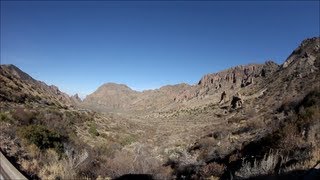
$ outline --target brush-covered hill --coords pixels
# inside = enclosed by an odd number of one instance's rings
[[[70,97],[66,94],[60,91],[57,87],[53,85],[49,86],[43,82],[34,79],[26,73],[21,70],[17,67],[13,65],[0,65],[0,87],[1,85],[0,94],[0,100],[3,102],[26,103],[29,102],[31,103],[36,102],[40,104],[50,105],[54,104],[58,106],[71,106],[77,102],[77,100]]]

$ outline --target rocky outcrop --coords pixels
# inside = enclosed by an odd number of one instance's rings
[[[250,64],[252,65],[242,66],[237,66],[233,68],[227,69],[227,70],[212,74],[208,74],[203,77],[199,82],[198,85],[206,87],[206,86],[211,87],[218,89],[223,87],[227,85],[236,84],[234,85],[238,86],[246,79],[248,79],[251,74],[255,71],[257,66],[261,66],[260,65],[256,65]]]
[[[277,70],[278,70],[279,66],[277,64],[272,61],[268,61],[264,64],[256,64],[242,65],[231,68],[217,73],[209,74],[208,74],[201,78],[201,79],[198,84],[199,86],[206,87],[212,87],[216,89],[222,88],[226,86],[235,88],[236,87],[244,87],[253,84],[255,78],[260,77],[264,77],[268,76],[273,72]]]
[[[283,62],[282,68],[286,68],[293,65],[297,63],[300,64],[302,64],[306,66],[314,65],[315,62],[317,58],[318,55],[319,57],[320,49],[320,39],[319,37],[315,37],[313,38],[307,39],[303,41],[299,47],[294,50],[284,63]]]
[[[281,66],[272,61],[266,61],[260,72],[259,76],[264,77],[262,78],[268,77],[278,70],[279,70],[280,67]]]
[[[237,109],[242,107],[243,101],[241,95],[238,93],[236,94],[232,97],[231,104],[231,108],[233,109]]]
[[[219,103],[224,103],[226,99],[226,92],[224,90],[223,93],[221,95]]]
[[[193,98],[196,96],[197,96],[197,87],[195,86],[191,86],[188,88],[184,89],[179,93],[175,94],[175,98],[174,96],[175,102],[184,102]],[[205,89],[202,90],[206,91]]]
[[[60,93],[59,88],[57,86],[53,85],[52,85],[50,86],[49,86],[51,90],[54,94],[59,95]]]
[[[82,101],[78,94],[76,93],[75,95],[71,96],[72,101],[77,104],[82,102]]]
[[[312,38],[304,40],[299,47],[294,50],[284,63],[281,68],[281,74],[284,78],[285,83],[286,82],[291,82],[296,78],[304,79],[305,78],[317,78],[312,76],[318,72],[320,68],[320,38],[318,37],[316,38]],[[291,89],[291,86],[297,86],[296,89],[300,89],[300,87],[294,83],[289,83],[287,88]]]

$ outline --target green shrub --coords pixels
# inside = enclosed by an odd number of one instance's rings
[[[320,91],[312,91],[304,97],[304,98],[299,104],[296,108],[296,112],[297,112],[299,118],[297,123],[301,126],[301,125],[305,125],[313,122],[317,122],[320,116]]]
[[[34,120],[36,115],[28,109],[22,108],[23,107],[19,107],[15,109],[12,113],[12,117],[15,121],[17,123],[21,125],[27,125],[31,124],[33,120]]]
[[[116,151],[120,150],[121,149],[121,145],[117,144],[119,143],[111,142],[113,143],[107,143],[99,145],[95,148],[97,155],[100,156],[113,157]]]
[[[122,139],[121,137],[120,144],[123,146],[129,145],[137,140],[137,138],[133,135],[128,135],[124,136]]]
[[[94,123],[91,123],[89,129],[89,133],[93,135],[94,136],[99,136],[99,133],[96,128],[98,126]]]
[[[0,122],[7,122],[11,123],[12,121],[12,120],[7,113],[3,112],[0,112]]]
[[[306,120],[311,118],[315,115],[318,110],[319,112],[319,108],[314,106],[310,106],[312,107],[309,107],[299,111],[299,117],[302,119]]]
[[[317,104],[320,104],[319,102],[320,98],[320,91],[311,91],[310,93],[306,95],[304,99],[301,101],[300,106],[309,107],[313,106]]]
[[[56,132],[52,131],[41,125],[30,125],[28,126],[24,126],[19,128],[18,133],[21,137],[25,139],[30,143],[34,144],[40,149],[46,149],[51,148],[55,149],[58,153],[62,153],[63,151],[62,137]]]

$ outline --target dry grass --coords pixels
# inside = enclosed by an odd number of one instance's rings
[[[281,171],[285,172],[289,172],[295,170],[307,170],[312,168],[320,162],[320,148],[316,148],[308,154],[308,156],[311,158],[304,161],[296,163],[290,166],[286,167]]]
[[[203,167],[200,171],[201,176],[204,177],[219,177],[223,174],[226,169],[226,166],[223,164],[219,164],[215,162],[211,163],[210,163]]]
[[[155,175],[160,173],[158,172],[162,170],[162,165],[160,160],[154,157],[151,153],[151,148],[139,143],[135,143],[128,149],[124,149],[121,151],[117,151],[114,156],[113,158],[108,158],[106,162],[106,169],[111,177],[116,177],[120,176],[124,174],[153,174]]]
[[[269,153],[264,155],[263,159],[259,160],[255,159],[253,163],[252,163],[248,161],[243,161],[243,162],[240,169],[234,174],[237,176],[243,178],[248,178],[257,176],[262,175],[266,175],[277,174],[276,170],[276,166],[280,163],[280,166],[288,161],[288,158],[281,155],[278,151],[274,152],[270,151]]]
[[[58,179],[56,178],[65,179],[75,179],[76,177],[76,172],[74,168],[72,163],[66,159],[59,159],[58,153],[57,155],[56,152],[51,150],[48,150],[45,155],[48,160],[48,161],[41,169],[39,173],[39,176],[44,179]]]
[[[28,153],[28,155],[30,159],[22,159],[20,164],[24,170],[25,171],[30,174],[36,173],[41,179],[54,179],[58,178],[67,179],[75,179],[77,176],[76,170],[73,166],[68,159],[64,158],[61,159],[59,154],[54,150],[53,149],[49,149],[43,152],[39,148],[34,145],[30,145],[27,147]]]
[[[281,134],[282,138],[280,140],[279,144],[280,148],[290,151],[297,147],[301,147],[300,146],[305,144],[305,142],[302,137],[296,124],[290,123],[288,123],[282,130]]]

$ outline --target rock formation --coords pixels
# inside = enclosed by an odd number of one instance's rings
[[[75,95],[71,96],[71,98],[73,101],[73,102],[77,104],[82,102],[82,101],[78,94],[76,93]]]
[[[222,103],[224,103],[226,99],[226,93],[224,90],[223,93],[221,95],[220,99],[219,104]]]
[[[242,107],[243,101],[241,95],[238,93],[236,94],[232,97],[231,104],[231,108],[233,109],[237,109]]]

